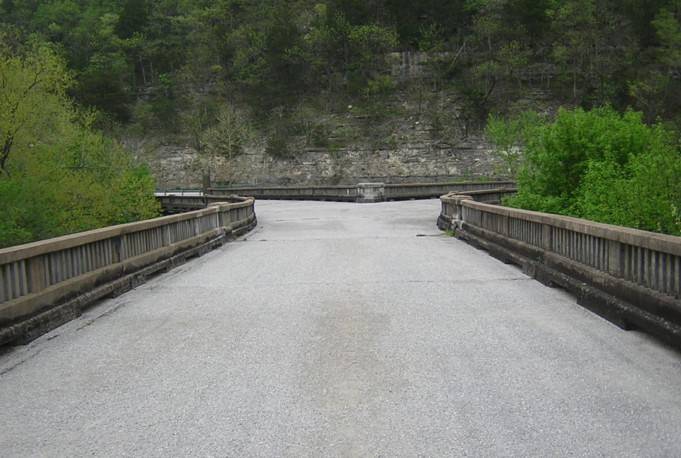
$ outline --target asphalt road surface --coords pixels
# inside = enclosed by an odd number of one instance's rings
[[[0,353],[0,456],[159,456],[681,456],[681,354],[638,332],[625,332],[578,306],[573,298],[561,290],[548,288],[484,253],[437,230],[438,200],[369,204],[305,202],[257,202],[259,226],[247,236],[154,279],[135,290],[88,310],[85,315],[25,346]]]

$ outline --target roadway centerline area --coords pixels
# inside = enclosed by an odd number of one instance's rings
[[[257,201],[258,226],[246,236],[157,277],[134,290],[89,309],[84,315],[27,345],[0,353],[0,455],[5,456],[525,456],[567,455],[668,456],[681,455],[681,354],[640,333],[624,331],[577,305],[572,296],[532,280],[517,269],[437,230],[439,200],[369,203]]]

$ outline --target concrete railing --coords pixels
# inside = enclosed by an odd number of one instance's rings
[[[392,200],[430,198],[436,198],[450,192],[457,192],[480,191],[493,190],[509,188],[513,188],[516,184],[511,181],[483,181],[477,182],[474,181],[470,182],[436,183],[391,184],[385,185],[385,200]]]
[[[476,201],[475,196],[456,194],[442,196],[442,211],[437,225],[442,229],[455,229],[458,236],[487,250],[496,257],[522,266],[528,274],[547,284],[556,284],[576,294],[579,303],[626,329],[642,329],[681,348],[681,238],[574,218],[492,205]]]
[[[102,297],[125,291],[157,271],[170,268],[189,257],[198,255],[223,243],[232,236],[250,230],[256,223],[253,198],[235,198],[230,202],[215,203],[202,210],[94,230],[13,247],[0,250],[0,345],[15,341],[27,341],[77,316],[85,306]]]
[[[387,200],[396,200],[430,198],[438,197],[448,192],[480,190],[509,186],[513,186],[514,182],[504,181],[481,181],[475,182],[412,183],[408,184],[361,183],[354,185],[324,186],[288,186],[266,187],[214,187],[208,189],[207,195],[216,198],[231,194],[248,195],[260,199],[311,200],[324,200],[362,202],[379,202]]]
[[[207,198],[201,194],[182,196],[184,195],[174,195],[170,194],[166,195],[161,195],[157,194],[156,198],[161,205],[164,214],[168,215],[170,214],[181,213],[206,208],[208,203]]]
[[[358,185],[340,185],[338,186],[268,186],[262,187],[258,186],[252,187],[212,187],[207,190],[207,194],[217,198],[223,195],[236,194],[253,196],[257,199],[286,200],[322,200],[345,201],[356,201],[358,198]]]

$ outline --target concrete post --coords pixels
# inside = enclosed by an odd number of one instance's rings
[[[29,293],[36,293],[41,291],[47,287],[45,280],[46,274],[46,268],[45,264],[46,260],[46,256],[37,256],[27,260],[27,268],[29,280]]]
[[[608,260],[608,273],[616,277],[622,277],[622,245],[620,242],[613,240],[607,240]]]
[[[204,194],[207,194],[209,189],[212,185],[210,172],[209,170],[204,172],[202,179],[202,186]]]
[[[381,202],[384,200],[385,192],[385,187],[384,183],[359,183],[357,186],[357,201],[366,203],[371,202]]]
[[[198,217],[194,217],[193,220],[193,235],[195,236],[200,234],[199,219]]]
[[[553,242],[552,238],[553,234],[552,226],[548,224],[542,224],[542,248],[547,251],[552,251],[553,247]]]
[[[171,244],[171,240],[170,225],[166,225],[162,227],[163,246],[168,246]]]
[[[452,221],[453,225],[457,228],[462,228],[465,221],[464,220],[463,202],[467,200],[474,200],[471,196],[465,195],[459,195],[454,198],[453,210]]]
[[[118,257],[117,262],[122,262],[127,259],[127,242],[125,233],[115,238],[114,244],[117,245],[117,251]]]

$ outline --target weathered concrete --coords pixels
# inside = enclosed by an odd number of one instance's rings
[[[27,346],[0,356],[0,450],[7,456],[462,456],[555,456],[559,455],[672,456],[681,454],[681,355],[638,333],[623,331],[577,305],[573,297],[543,285],[459,240],[443,235],[434,226],[439,200],[369,204],[302,202],[256,202],[259,228],[240,242],[229,244],[104,304]]]
[[[475,192],[481,190],[486,190],[504,188],[515,188],[515,183],[511,181],[489,180],[477,181],[450,181],[426,183],[417,182],[396,184],[379,182],[326,186],[286,186],[214,187],[208,188],[207,201],[223,199],[227,196],[235,194],[252,196],[258,199],[273,200],[316,200],[345,201],[366,203],[379,202],[390,200],[426,199],[439,197],[444,194],[454,192]],[[173,196],[174,200],[185,199],[185,203],[200,201],[200,197],[179,197]],[[172,202],[162,202],[165,207]]]
[[[80,313],[81,309],[104,296],[143,282],[149,275],[161,270],[166,270],[188,258],[199,255],[250,230],[257,222],[254,210],[254,198],[231,196],[224,201],[215,203],[208,208],[180,214],[92,230],[7,248],[0,250],[0,346],[10,343],[25,342],[64,323]]]
[[[600,223],[582,219],[488,204],[478,201],[495,196],[493,191],[463,194],[451,193],[441,197],[442,211],[438,220],[438,228],[447,229],[456,228],[457,236],[485,249],[495,257],[521,266],[525,272],[546,284],[558,285],[575,294],[581,304],[626,329],[643,329],[681,349],[681,237],[667,235]]]

